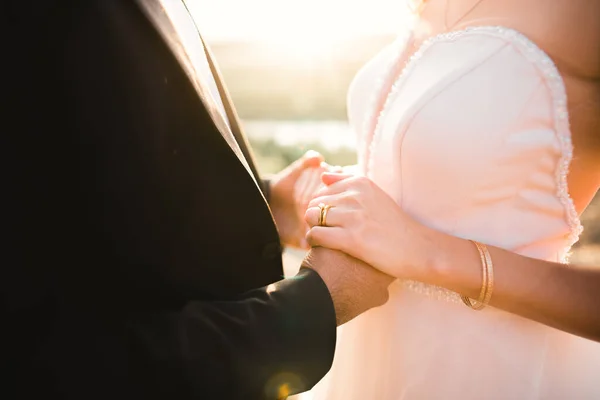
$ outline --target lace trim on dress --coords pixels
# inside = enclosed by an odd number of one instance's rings
[[[565,210],[565,218],[570,228],[567,243],[559,255],[560,261],[566,263],[569,252],[573,244],[578,240],[583,228],[569,193],[567,178],[573,154],[566,90],[562,77],[551,58],[531,40],[521,33],[511,28],[499,26],[475,26],[456,31],[440,34],[426,40],[413,55],[409,58],[392,86],[378,115],[376,117],[377,105],[387,79],[382,79],[372,101],[371,114],[365,120],[365,128],[364,132],[366,153],[364,159],[366,163],[366,176],[372,169],[376,145],[380,138],[382,117],[386,114],[406,78],[426,51],[434,44],[444,41],[452,41],[472,33],[478,33],[496,36],[507,39],[517,47],[529,61],[539,69],[544,77],[552,96],[554,111],[554,128],[560,145],[561,155],[556,171],[557,196]],[[461,302],[458,294],[443,288],[412,281],[403,281],[404,286],[419,293],[442,300],[454,302]],[[398,57],[394,59],[389,68],[389,76],[403,55],[400,51]],[[394,77],[386,76],[388,81]]]
[[[371,164],[370,159],[372,155],[373,151],[374,136],[378,127],[384,107],[376,118],[376,114],[380,98],[385,88],[386,83],[393,79],[393,75],[395,68],[399,61],[395,56],[386,69],[388,71],[383,74],[377,79],[370,103],[373,106],[368,108],[366,116],[363,123],[362,131],[362,135],[361,157],[365,164],[365,175],[367,175],[371,169]],[[410,35],[410,31],[407,31],[402,34],[390,45],[390,49],[386,50],[397,54],[399,58],[404,54]]]

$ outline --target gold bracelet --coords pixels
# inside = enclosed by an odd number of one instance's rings
[[[473,241],[479,250],[480,254],[485,260],[483,264],[484,269],[485,273],[485,278],[483,284],[485,286],[484,290],[485,294],[482,301],[481,298],[473,308],[476,310],[480,310],[489,304],[492,294],[494,286],[493,265],[489,252],[487,248],[484,244]]]
[[[479,244],[485,256],[486,260],[487,273],[488,279],[486,287],[486,294],[483,303],[484,307],[488,305],[491,299],[494,287],[494,283],[493,264],[490,253],[487,248],[484,244],[479,243]]]
[[[482,284],[480,293],[478,299],[478,303],[483,303],[485,296],[485,289],[487,285],[487,278],[486,274],[487,270],[486,265],[485,267],[486,261],[485,256],[477,242],[470,240],[476,247],[478,251],[480,256],[480,260],[482,268]],[[470,308],[474,308],[476,307],[471,301],[469,297],[462,295],[461,294],[461,298],[464,304]]]
[[[480,294],[478,300],[473,303],[468,296],[461,295],[461,298],[464,304],[475,310],[480,310],[489,304],[494,287],[493,264],[488,249],[484,244],[471,240],[471,242],[475,244],[480,255],[480,262],[481,260],[483,279]]]

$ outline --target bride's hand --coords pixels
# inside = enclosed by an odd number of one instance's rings
[[[304,217],[309,203],[315,196],[317,192],[325,187],[325,185],[321,179],[321,175],[325,172],[341,172],[342,167],[332,166],[324,162],[319,165],[305,170],[297,181],[294,188],[294,198],[296,210],[301,220],[304,221]],[[305,234],[309,228],[307,224]]]
[[[413,279],[423,259],[422,251],[428,251],[429,243],[428,229],[408,216],[394,200],[368,178],[343,174],[324,173],[321,178],[327,186],[319,191],[316,198],[311,201],[305,217],[310,228],[307,238],[309,244],[339,250],[368,263],[390,275],[405,279]],[[318,226],[320,210],[318,205],[322,203],[331,206],[326,217],[326,226]]]

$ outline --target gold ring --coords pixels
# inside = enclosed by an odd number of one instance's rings
[[[320,213],[318,221],[318,225],[321,226],[327,226],[326,223],[327,214],[329,210],[332,206],[322,203],[321,202],[318,206],[320,210]]]

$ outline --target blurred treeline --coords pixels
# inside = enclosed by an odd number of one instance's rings
[[[345,98],[350,83],[361,66],[387,44],[393,41],[393,36],[375,36],[333,43],[318,53],[300,52],[296,55],[290,50],[282,52],[280,48],[258,43],[234,42],[216,43],[211,46],[233,99],[240,117],[244,119],[293,120],[324,120],[338,119],[345,120],[346,116]]]

